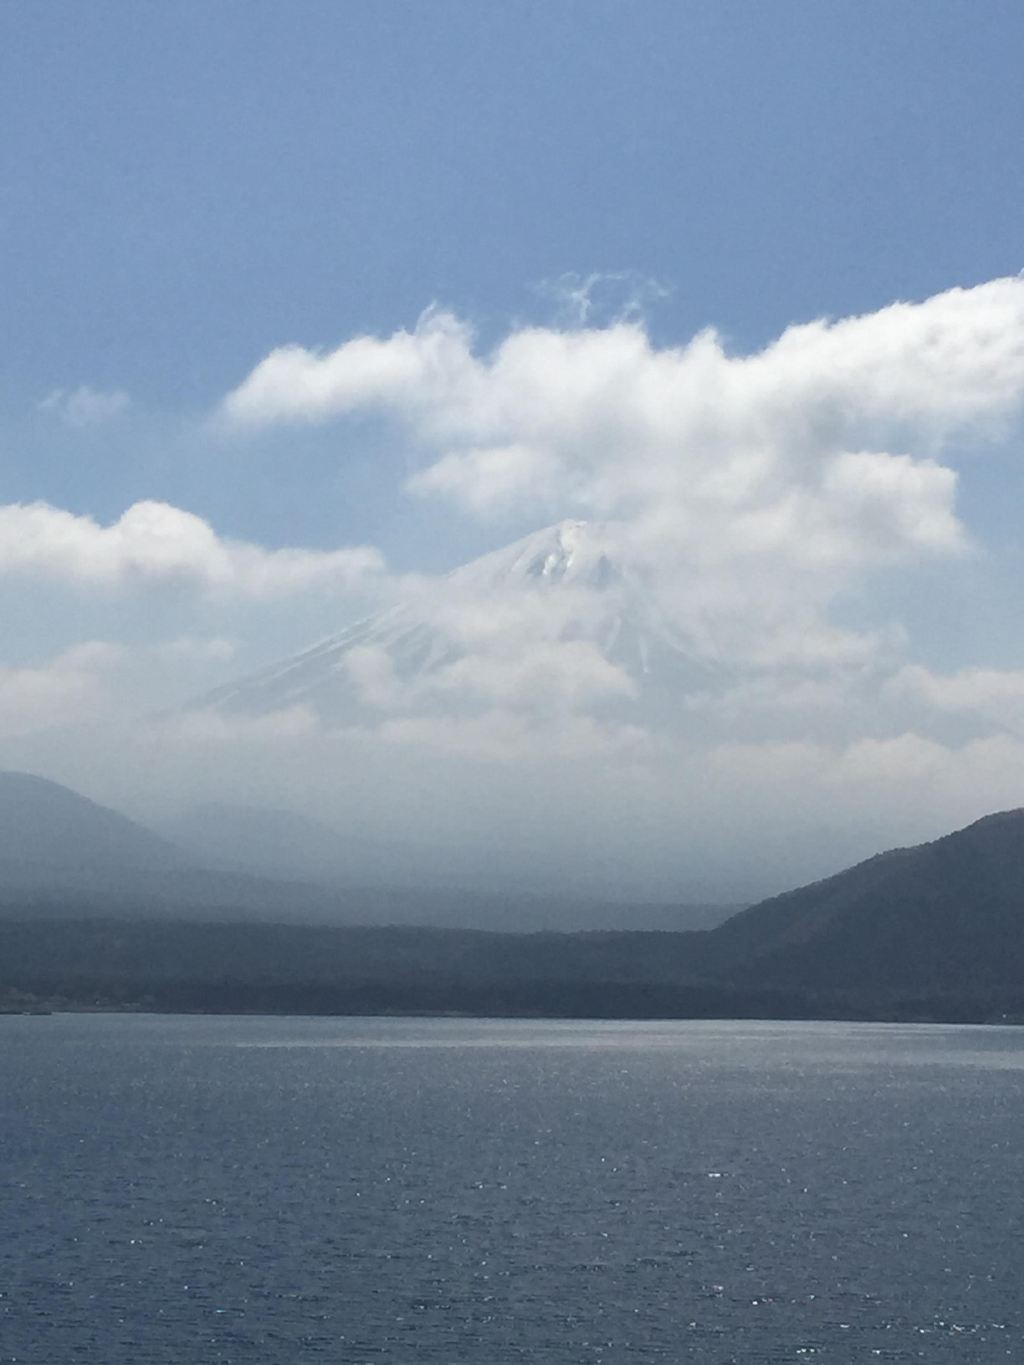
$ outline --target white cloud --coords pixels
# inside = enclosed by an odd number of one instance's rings
[[[81,586],[126,587],[177,584],[215,595],[268,598],[320,587],[347,589],[384,568],[380,553],[371,547],[355,547],[323,552],[292,548],[273,550],[220,537],[206,521],[196,515],[162,502],[148,501],[133,504],[110,526],[44,503],[0,505],[0,573],[38,576]]]
[[[46,664],[32,667],[0,667],[0,738],[25,735],[51,727],[74,722],[88,722],[105,713],[108,706],[104,672],[120,659],[120,649],[105,643],[87,642],[64,651]]]
[[[975,667],[967,667],[948,674],[938,674],[918,665],[906,665],[889,680],[886,691],[895,699],[907,699],[921,707],[939,712],[974,716],[999,728],[1019,732],[1024,739],[1024,670],[1003,670]]]
[[[516,714],[527,726],[565,722],[571,715],[637,698],[638,686],[626,669],[609,659],[592,639],[573,638],[572,631],[581,627],[588,610],[609,609],[596,595],[568,590],[553,595],[463,582],[456,578],[417,584],[422,597],[413,610],[408,604],[382,620],[379,636],[347,649],[340,657],[332,678],[344,716],[343,680],[350,684],[356,702],[385,715],[380,733],[394,733],[391,719],[420,717],[434,722],[441,715],[479,720],[490,713]]]
[[[953,510],[956,487],[956,474],[930,460],[914,460],[905,455],[895,456],[879,452],[844,453],[826,463],[821,484],[821,510],[827,510],[827,524],[813,528],[821,541],[814,556],[819,562],[864,560],[881,563],[915,553],[942,555],[958,553],[966,547],[965,536]]]
[[[370,707],[381,710],[400,708],[408,704],[408,691],[397,674],[390,654],[380,645],[366,644],[352,648],[344,657],[344,670],[355,689],[358,699]]]
[[[424,314],[414,332],[400,331],[385,340],[362,335],[327,353],[312,352],[296,344],[275,349],[223,403],[223,415],[233,424],[257,426],[280,421],[304,422],[321,421],[373,405],[434,403],[449,388],[456,402],[458,389],[471,380],[476,364],[470,352],[471,331],[451,315],[431,310]]]
[[[223,403],[223,414],[238,427],[333,419],[370,410],[404,426],[425,464],[406,484],[413,494],[445,496],[475,515],[587,516],[615,520],[634,560],[645,561],[666,609],[675,615],[697,651],[718,659],[776,659],[800,638],[850,646],[826,619],[835,594],[866,573],[965,553],[970,540],[956,513],[957,474],[944,458],[956,440],[974,445],[1004,430],[1024,400],[1024,279],[1008,278],[855,317],[793,326],[755,355],[730,355],[718,333],[705,331],[683,347],[656,347],[639,321],[619,321],[610,326],[526,327],[513,330],[488,354],[477,350],[471,327],[451,314],[432,309],[415,328],[384,338],[358,337],[326,353],[291,346],[270,354]]]
[[[1024,382],[1024,278],[1007,278],[969,289],[954,289],[921,303],[899,303],[865,316],[793,326],[762,351],[751,356],[729,356],[717,332],[705,331],[683,348],[655,348],[641,324],[620,322],[606,328],[523,328],[512,332],[489,356],[474,353],[472,328],[450,314],[431,309],[412,332],[400,331],[388,338],[358,337],[325,354],[290,345],[271,353],[224,402],[224,413],[240,423],[322,420],[374,405],[408,414],[432,431],[513,448],[527,437],[541,438],[549,453],[562,446],[579,464],[602,465],[613,452],[628,459],[660,449],[664,459],[685,469],[726,447],[739,454],[782,444],[839,452],[872,424],[904,425],[910,434],[940,438],[980,418],[1000,417],[1020,401]]]
[[[972,710],[989,703],[1024,699],[1024,671],[991,669],[971,667],[949,674],[936,674],[923,667],[907,665],[891,682],[892,690],[927,700],[929,704],[943,710]]]
[[[524,499],[556,506],[561,472],[551,457],[525,445],[506,445],[447,454],[428,468],[411,477],[407,485],[409,491],[418,494],[440,494],[448,496],[475,513],[485,516],[505,509],[510,504]]]
[[[257,716],[230,714],[218,710],[197,708],[178,712],[163,719],[158,731],[165,741],[174,744],[204,748],[209,745],[231,747],[287,744],[317,735],[321,728],[315,714],[304,706],[296,705]]]
[[[53,389],[39,405],[40,410],[52,413],[68,426],[80,428],[102,424],[125,413],[131,407],[131,399],[127,393],[121,390],[105,391],[82,385],[74,389]]]
[[[513,644],[486,652],[470,653],[437,672],[423,686],[425,690],[448,697],[474,699],[529,710],[560,713],[609,698],[636,696],[636,685],[623,670],[610,663],[592,643],[575,640],[548,642],[542,640],[519,649]]]
[[[613,755],[635,756],[647,752],[651,738],[639,726],[604,724],[587,715],[562,716],[557,723],[541,722],[515,709],[496,707],[478,715],[429,715],[405,716],[385,721],[373,734],[388,745],[425,750],[485,763],[534,764],[539,760],[578,761]]]
[[[543,281],[535,288],[538,294],[553,301],[558,309],[561,321],[578,326],[592,325],[600,317],[618,321],[642,317],[651,304],[670,295],[671,291],[652,278],[635,271],[594,271],[584,276],[574,272],[568,272],[556,278]]]
[[[207,685],[235,655],[233,643],[218,637],[180,636],[132,645],[97,639],[79,641],[44,661],[30,665],[0,665],[0,738],[32,734],[45,729],[104,725],[133,718],[137,721],[156,707],[175,704],[182,700],[182,689]]]
[[[824,819],[875,829],[874,844],[866,852],[941,834],[988,812],[1021,805],[1024,800],[1024,743],[1017,737],[1002,733],[958,743],[944,743],[911,729],[880,738],[867,735],[844,744],[804,740],[780,741],[766,740],[721,744],[705,756],[706,792],[710,808],[721,811],[732,801],[740,819],[744,808],[760,819],[781,819],[795,830]]]

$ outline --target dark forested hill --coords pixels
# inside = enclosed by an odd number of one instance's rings
[[[742,995],[696,979],[691,972],[692,941],[704,935],[651,933],[531,934],[406,927],[352,927],[182,921],[0,919],[0,1010],[27,1006],[133,1008],[214,1012],[359,1013],[402,1012],[611,1017],[787,1016],[801,1013],[800,997],[746,989]]]
[[[911,990],[941,994],[1024,988],[1024,809],[988,816],[964,829],[927,844],[887,852],[825,880],[776,897],[737,915],[709,936],[712,947],[708,969],[739,982],[768,982],[818,990],[883,994]]]

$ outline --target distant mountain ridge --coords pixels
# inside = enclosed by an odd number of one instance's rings
[[[325,823],[288,810],[235,804],[209,803],[187,809],[161,826],[161,833],[207,867],[265,877],[301,880],[358,893],[374,921],[379,921],[388,897],[392,912],[411,922],[517,929],[616,929],[626,927],[681,931],[714,927],[739,907],[731,904],[673,903],[576,890],[557,892],[531,883],[511,856],[483,863],[473,854],[466,856],[458,849],[373,841],[340,832]],[[370,902],[376,887],[380,909],[374,914]]]
[[[180,849],[142,825],[59,784],[32,774],[17,772],[0,772],[0,864],[24,864],[94,872],[106,869],[170,870],[187,866],[189,861]]]
[[[163,823],[163,832],[173,842],[207,865],[276,876],[334,877],[341,869],[348,847],[341,835],[326,824],[288,810],[215,802],[209,802],[186,808]]]
[[[0,913],[28,909],[39,914],[270,920],[292,923],[401,924],[512,930],[619,928],[625,923],[647,929],[698,929],[720,922],[734,907],[638,903],[633,907],[597,897],[535,894],[505,888],[443,883],[444,858],[429,865],[422,850],[364,843],[291,811],[255,807],[207,806],[185,814],[159,834],[52,781],[26,774],[0,772]]]

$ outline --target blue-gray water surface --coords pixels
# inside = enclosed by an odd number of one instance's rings
[[[0,1018],[0,1361],[44,1365],[306,1365],[310,1362],[581,1365],[606,1362],[987,1362],[1024,1359],[1024,1029],[751,1023],[608,1023],[56,1015]]]

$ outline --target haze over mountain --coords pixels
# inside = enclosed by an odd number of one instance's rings
[[[462,869],[431,849],[369,846],[291,812],[272,809],[213,807],[182,813],[163,836],[58,784],[29,775],[0,773],[0,907],[13,914],[31,905],[38,912],[76,916],[106,914],[149,918],[170,916],[317,923],[434,925],[511,930],[623,928],[699,929],[721,922],[735,907],[616,901],[600,897],[547,896],[458,880]]]
[[[405,883],[401,862],[403,850],[400,846],[374,845],[346,839],[341,833],[323,822],[285,809],[209,802],[181,810],[161,824],[164,835],[205,865],[272,876],[334,881],[347,872],[353,880],[372,870],[371,882],[379,880],[384,864],[395,868],[395,882]]]
[[[182,850],[138,823],[52,781],[32,774],[0,771],[0,864],[8,881],[14,867],[62,869],[70,873],[91,874],[139,871],[165,871],[187,867],[189,860]]]
[[[83,999],[166,1008],[344,1013],[412,1010],[607,1016],[825,1017],[992,1020],[1024,1015],[1024,810],[998,814],[928,845],[888,852],[813,886],[804,887],[736,915],[712,930],[684,933],[513,934],[432,928],[266,924],[237,918],[214,924],[103,912],[59,923],[33,905],[0,915],[0,1001],[70,1003]]]
[[[728,905],[657,902],[600,891],[600,870],[581,877],[578,894],[553,895],[531,880],[530,871],[509,855],[483,868],[473,851],[408,844],[387,844],[354,838],[324,823],[291,811],[262,807],[211,804],[187,809],[161,825],[161,832],[203,866],[281,880],[309,882],[344,892],[346,919],[358,915],[352,900],[372,922],[426,923],[526,930],[543,928],[569,930],[638,928],[673,930],[704,929],[719,923],[738,907]],[[588,896],[583,888],[597,888]]]

